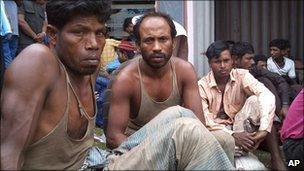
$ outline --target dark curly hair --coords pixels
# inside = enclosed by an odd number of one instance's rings
[[[241,58],[246,54],[254,54],[254,49],[252,45],[248,42],[238,42],[234,44],[231,51],[231,54],[236,56],[237,58]]]
[[[229,50],[229,46],[228,45],[225,41],[221,40],[217,40],[219,41],[216,41],[209,45],[205,54],[207,57],[209,62],[212,58],[219,58],[221,53],[226,50]]]
[[[46,7],[47,19],[49,24],[54,26],[59,30],[74,17],[78,15],[85,16],[90,16],[92,15],[97,17],[99,21],[99,22],[104,23],[109,19],[111,12],[111,0],[48,0]]]

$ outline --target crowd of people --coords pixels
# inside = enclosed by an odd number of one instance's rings
[[[12,37],[19,38],[18,50],[11,50],[9,59],[4,52],[5,69],[4,84],[1,94],[1,169],[8,170],[28,169],[33,170],[71,170],[101,169],[106,170],[250,170],[268,170],[253,152],[257,149],[262,149],[270,152],[272,170],[303,170],[304,166],[303,97],[304,93],[303,82],[296,74],[294,61],[289,58],[290,45],[288,41],[283,39],[275,39],[269,42],[270,57],[255,53],[253,46],[248,42],[236,42],[229,40],[218,40],[210,44],[205,53],[210,67],[210,72],[198,80],[197,75],[191,63],[176,54],[176,37],[179,35],[176,30],[176,24],[169,15],[154,11],[140,16],[134,24],[131,17],[124,20],[123,29],[130,34],[122,40],[110,39],[106,23],[111,14],[111,1],[82,1],[35,0],[20,4],[18,12],[19,32],[12,32],[10,21],[5,24],[6,31],[1,32],[1,44],[15,41]],[[94,131],[96,126],[104,128],[107,150],[94,146]],[[0,0],[2,10],[6,3]],[[188,50],[180,50],[184,56]],[[10,45],[1,47],[10,49]],[[177,46],[182,49],[188,46]],[[13,0],[11,5],[17,6]]]

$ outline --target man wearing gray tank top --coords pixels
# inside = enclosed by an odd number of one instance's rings
[[[191,64],[175,57],[171,58],[175,33],[174,25],[171,19],[161,14],[148,15],[141,20],[137,26],[138,42],[143,58],[136,60],[121,71],[113,85],[113,94],[111,102],[107,135],[107,142],[111,152],[101,151],[103,159],[96,153],[91,156],[93,141],[93,134],[96,109],[94,92],[92,87],[98,71],[99,60],[105,41],[105,23],[110,13],[110,6],[108,1],[78,0],[70,1],[49,0],[46,6],[49,25],[47,31],[51,39],[51,50],[44,45],[34,44],[23,50],[5,73],[5,79],[1,102],[1,169],[6,170],[73,170],[85,168],[90,159],[96,160],[106,170],[174,170],[211,170],[234,169],[220,145],[212,135],[205,127],[199,96],[195,73]],[[127,126],[130,131],[129,137],[125,134]]]
[[[220,145],[204,125],[205,121],[201,107],[196,74],[193,67],[190,63],[171,55],[175,45],[174,40],[176,33],[175,27],[172,21],[168,15],[156,12],[152,12],[141,17],[134,27],[134,33],[137,39],[137,46],[142,55],[134,59],[126,66],[122,68],[114,80],[111,89],[112,94],[111,96],[106,135],[107,139],[107,147],[113,149],[107,160],[106,170],[134,169],[175,170],[207,170],[214,169],[219,170],[232,169],[233,166]]]
[[[105,43],[104,33],[106,29],[105,24],[110,15],[111,5],[109,1],[98,1],[78,0],[70,1],[48,0],[46,7],[48,22],[47,32],[51,39],[51,49],[41,44],[34,44],[25,48],[12,63],[10,67],[6,70],[1,99],[1,170],[77,170],[82,166],[90,148],[94,144],[93,135],[95,123],[96,111],[95,98],[93,87],[98,70],[100,57]],[[33,9],[27,9],[30,14]]]

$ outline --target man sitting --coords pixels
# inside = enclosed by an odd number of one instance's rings
[[[208,130],[204,127],[204,118],[200,104],[198,87],[196,83],[196,75],[191,64],[172,55],[176,33],[175,27],[170,17],[164,14],[152,12],[141,17],[134,27],[134,33],[136,37],[138,48],[143,56],[134,59],[118,73],[114,81],[111,89],[112,93],[110,100],[110,106],[106,133],[107,141],[107,146],[111,149],[111,153],[107,158],[108,164],[105,168],[116,170],[124,169],[128,170],[139,169],[147,170],[151,169],[155,170],[186,170],[233,169],[232,165],[220,145]]]
[[[198,81],[199,89],[201,97],[201,101],[204,112],[207,127],[217,139],[226,140],[228,144],[235,145],[229,141],[234,140],[236,145],[235,158],[236,168],[239,169],[254,170],[265,169],[262,163],[257,160],[253,154],[245,152],[251,152],[259,146],[260,142],[264,140],[266,136],[271,130],[275,107],[275,96],[262,84],[251,75],[248,70],[238,69],[233,69],[233,61],[227,44],[223,41],[216,41],[209,46],[206,53],[211,71],[204,77]],[[229,153],[235,154],[232,149]]]
[[[270,53],[271,55],[267,61],[267,67],[269,71],[276,73],[283,76],[287,81],[290,85],[295,84],[296,84],[296,79],[295,81],[296,76],[295,71],[295,66],[294,61],[286,57],[285,58],[286,52],[286,48],[287,48],[286,44],[286,40],[282,39],[274,39],[269,43]]]
[[[256,54],[254,57],[254,61],[256,65],[257,68],[260,68],[267,69],[267,59],[268,59],[265,55],[261,54]]]
[[[237,68],[247,69],[254,77],[262,83],[275,95],[276,99],[276,109],[275,114],[276,112],[275,120],[277,124],[273,126],[271,133],[267,135],[266,140],[267,149],[271,154],[272,168],[275,170],[286,170],[279,148],[278,142],[279,142],[277,134],[278,132],[279,123],[286,117],[289,106],[289,87],[287,83],[284,78],[277,74],[269,71],[261,67],[259,67],[255,64],[256,62],[261,65],[263,64],[263,58],[255,59],[253,46],[247,42],[238,42],[233,46],[231,54],[236,60],[235,64]]]

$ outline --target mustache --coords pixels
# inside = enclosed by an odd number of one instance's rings
[[[154,53],[150,55],[150,57],[159,58],[165,58],[166,56],[166,54],[162,53]]]

